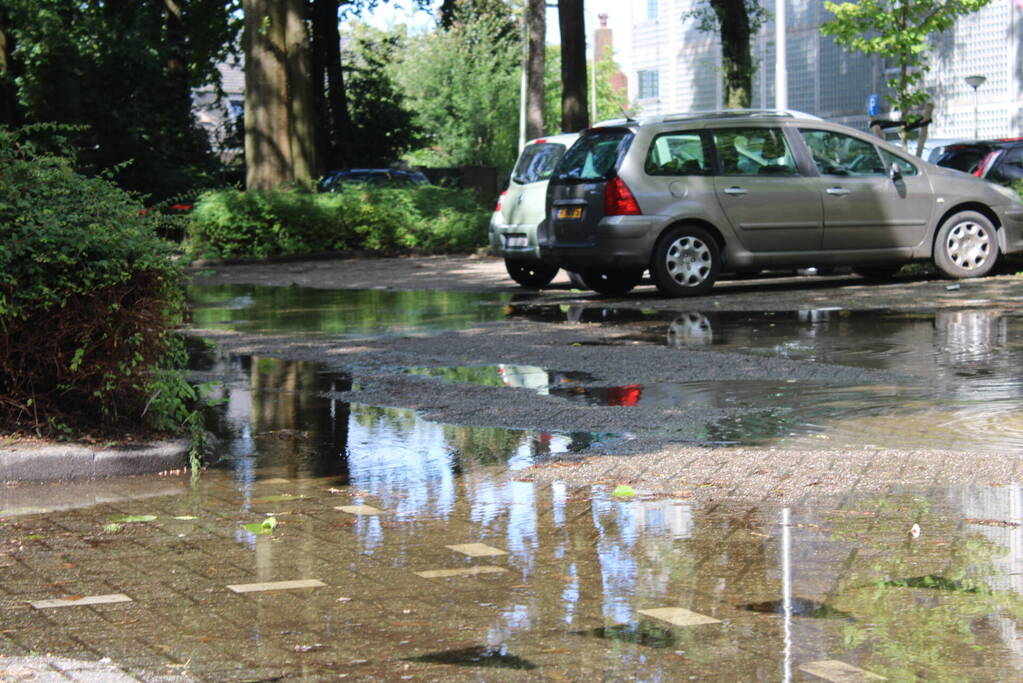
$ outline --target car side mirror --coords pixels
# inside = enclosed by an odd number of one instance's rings
[[[901,170],[897,162],[892,162],[889,171],[889,176],[890,180],[894,182],[898,182],[902,180],[903,176]]]

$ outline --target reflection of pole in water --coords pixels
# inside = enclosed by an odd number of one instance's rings
[[[781,532],[782,541],[781,552],[782,576],[782,595],[784,614],[784,681],[791,681],[792,659],[792,597],[791,574],[791,543],[790,508],[786,507],[782,509]]]

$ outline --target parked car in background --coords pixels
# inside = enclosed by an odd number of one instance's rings
[[[960,279],[988,274],[1000,254],[1023,251],[1023,204],[1012,190],[922,160],[867,133],[795,112],[735,110],[716,113],[625,119],[586,130],[558,163],[549,180],[547,214],[538,239],[542,260],[578,273],[589,288],[605,294],[623,294],[634,287],[647,269],[657,287],[670,297],[706,294],[721,273],[760,269],[849,266],[865,277],[882,278],[894,274],[904,263],[931,259],[943,274]]]
[[[938,157],[933,161],[937,165],[963,171],[984,179],[1003,184],[1010,184],[1023,179],[1023,138],[1007,138],[998,140],[956,142],[945,146]]]
[[[370,168],[357,168],[332,171],[325,175],[320,184],[320,191],[335,191],[346,185],[357,184],[367,184],[376,186],[397,187],[410,187],[429,184],[428,178],[422,173],[418,171],[402,169]]]
[[[555,166],[567,150],[578,138],[578,133],[549,136],[529,141],[523,149],[513,169],[508,188],[500,196],[489,225],[489,239],[492,252],[504,258],[508,274],[516,282],[524,287],[541,288],[551,283],[559,269],[540,260],[536,237],[538,224],[544,220],[548,180]]]

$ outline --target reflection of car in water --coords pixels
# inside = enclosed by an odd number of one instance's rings
[[[713,330],[710,321],[706,315],[696,312],[689,312],[681,315],[670,323],[667,334],[667,341],[669,346],[683,346],[708,345],[713,343]]]
[[[540,288],[549,284],[557,274],[558,268],[540,261],[537,243],[537,226],[544,218],[548,179],[556,164],[579,135],[571,133],[532,140],[524,147],[514,168],[508,188],[502,193],[491,219],[489,229],[491,251],[496,255],[504,257],[507,271],[513,280],[525,287]]]

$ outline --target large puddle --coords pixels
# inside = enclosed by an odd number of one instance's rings
[[[697,504],[684,493],[614,497],[615,480],[578,489],[516,480],[518,469],[572,447],[572,436],[444,426],[424,421],[411,412],[332,402],[323,392],[347,388],[350,380],[308,364],[261,358],[215,357],[214,368],[229,375],[216,410],[221,464],[190,483],[187,475],[160,479],[170,490],[90,502],[86,508],[14,515],[11,496],[37,497],[43,487],[20,486],[1,494],[3,535],[0,652],[13,657],[41,653],[82,660],[104,659],[145,681],[182,673],[203,680],[324,679],[341,675],[362,680],[521,680],[523,676],[557,680],[876,680],[1009,680],[1023,675],[1023,488],[1014,482],[998,487],[940,487],[854,496],[830,504],[799,506]]]
[[[380,680],[830,680],[1015,680],[1023,677],[1023,489],[1015,476],[996,486],[932,486],[853,492],[838,500],[791,505],[707,503],[681,488],[653,495],[609,470],[606,481],[580,488],[526,481],[526,469],[615,436],[465,427],[429,423],[414,412],[333,401],[329,393],[352,389],[351,379],[312,363],[211,355],[204,370],[228,377],[210,414],[220,463],[193,480],[187,474],[80,485],[20,485],[0,490],[0,654],[13,658],[47,654],[79,661],[102,661],[142,680],[274,680],[278,678]],[[631,326],[625,341],[725,349],[897,371],[911,379],[900,387],[817,387],[791,383],[671,383],[602,386],[588,375],[526,365],[416,370],[435,379],[518,386],[595,406],[735,406],[755,428],[717,425],[741,441],[766,433],[791,440],[848,438],[887,446],[894,436],[952,448],[971,442],[1018,447],[1021,381],[1020,319],[995,312],[969,311],[920,316],[823,311],[785,314],[675,314],[556,309],[542,315]],[[473,294],[457,306],[443,296],[401,300],[402,293],[337,294],[226,288],[193,294],[197,324],[250,330],[375,335],[427,333],[538,312],[488,304]],[[25,676],[0,662],[1,677]],[[379,294],[378,309],[359,311]]]

